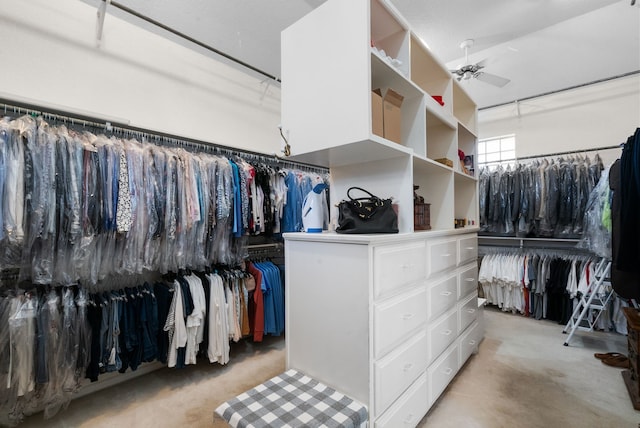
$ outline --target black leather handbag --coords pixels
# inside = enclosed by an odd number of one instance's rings
[[[393,208],[391,199],[382,199],[363,189],[358,187],[350,187],[347,192],[347,196],[350,200],[343,200],[338,205],[338,226],[335,232],[347,234],[398,233],[398,221],[397,214]],[[351,195],[352,190],[358,190],[368,195],[367,197],[353,198]]]

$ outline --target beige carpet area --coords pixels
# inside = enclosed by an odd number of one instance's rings
[[[419,423],[420,427],[492,428],[511,427],[536,428],[597,428],[639,428],[640,412],[633,409],[620,373],[621,369],[606,366],[592,356],[594,352],[616,351],[626,353],[626,337],[612,333],[577,333],[568,348],[562,345],[566,336],[561,333],[562,326],[546,321],[537,321],[487,308],[485,312],[486,335],[478,354],[471,357],[425,418]],[[73,401],[67,410],[46,422],[39,413],[27,419],[20,427],[114,427],[147,428],[182,427],[225,427],[224,421],[213,419],[213,411],[219,404],[283,371],[285,367],[284,339],[270,337],[260,344],[241,342],[233,345],[230,364],[226,366],[203,363],[180,370],[164,368]]]

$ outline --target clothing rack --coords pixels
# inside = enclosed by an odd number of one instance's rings
[[[571,251],[584,252],[587,250],[575,246],[581,240],[577,239],[549,238],[529,238],[525,237],[499,236],[488,236],[478,235],[478,243],[479,247],[493,247],[508,248],[531,249],[549,249]]]
[[[556,248],[534,247],[523,248],[511,247],[479,247],[478,257],[481,258],[487,255],[500,254],[534,254],[542,256],[548,256],[566,259],[568,258],[573,259],[593,259],[595,256],[589,252],[583,251],[574,252],[573,250],[569,249]]]
[[[536,159],[560,156],[575,154],[580,154],[584,153],[601,151],[605,150],[620,149],[624,144],[623,142],[619,145],[606,146],[600,147],[587,149],[558,152],[546,154],[517,157],[510,159],[504,159],[497,163],[503,163],[508,162],[525,160],[532,159]]]
[[[316,172],[320,174],[328,174],[328,169],[320,166],[281,158],[275,154],[271,155],[184,137],[139,127],[132,126],[124,122],[115,122],[55,108],[48,108],[26,102],[21,102],[0,98],[0,115],[23,115],[40,116],[49,121],[59,122],[74,130],[80,131],[85,129],[111,136],[116,136],[124,138],[134,138],[154,144],[181,148],[193,152],[201,152],[230,157],[238,156],[249,162],[255,162],[264,163],[270,166],[297,169],[309,172]]]

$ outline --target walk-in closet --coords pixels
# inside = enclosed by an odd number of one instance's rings
[[[0,0],[0,427],[439,427],[636,427],[640,422],[640,73],[640,5],[635,0],[520,2],[453,2],[397,0],[312,0],[284,3],[276,0],[151,2],[140,0]]]

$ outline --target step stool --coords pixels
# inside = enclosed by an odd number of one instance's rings
[[[366,428],[368,424],[368,412],[365,406],[345,395],[298,371],[291,369],[220,405],[214,412],[234,428],[272,428],[323,427]]]

